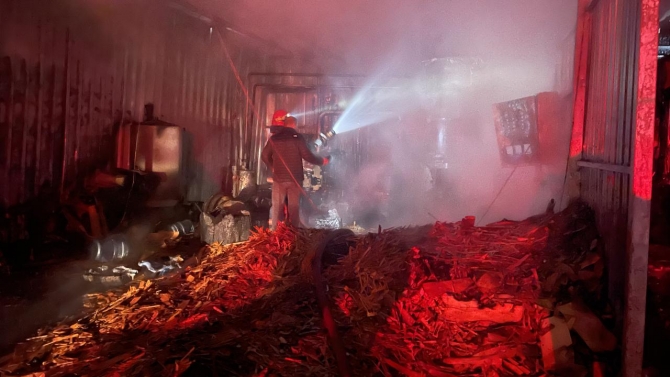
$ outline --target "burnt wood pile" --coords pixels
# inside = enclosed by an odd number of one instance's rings
[[[609,329],[609,309],[602,291],[603,263],[592,211],[578,202],[561,213],[541,215],[521,222],[507,221],[474,228],[469,221],[380,231],[351,239],[349,253],[322,271],[332,312],[353,376],[532,376],[555,375],[584,376],[607,371],[619,344]],[[46,375],[51,376],[337,376],[338,371],[317,304],[313,277],[308,267],[316,246],[329,232],[322,230],[294,230],[282,226],[275,232],[257,229],[246,243],[226,246],[210,244],[201,263],[164,278],[138,281],[123,289],[87,296],[89,310],[81,316],[44,329],[15,347],[15,352],[0,359],[0,376]]]

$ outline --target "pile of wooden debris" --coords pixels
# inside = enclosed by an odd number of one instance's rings
[[[575,376],[587,374],[598,358],[617,348],[617,341],[601,321],[607,307],[600,296],[603,268],[591,210],[578,203],[559,214],[541,216],[521,222],[506,221],[483,227],[470,227],[468,221],[422,228],[394,229],[354,238],[349,254],[324,271],[338,329],[346,347],[349,366],[355,376],[508,376],[557,374]],[[128,289],[88,297],[90,312],[77,319],[44,329],[36,336],[16,346],[15,352],[0,359],[0,375],[97,376],[335,376],[338,372],[327,339],[310,274],[305,273],[305,262],[326,231],[280,229],[274,233],[258,229],[246,243],[224,247],[210,246],[203,263],[166,278],[135,282]]]

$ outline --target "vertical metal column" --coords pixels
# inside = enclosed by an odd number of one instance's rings
[[[578,9],[578,16],[575,45],[574,66],[574,77],[573,90],[574,96],[573,125],[569,153],[568,170],[566,180],[567,185],[566,190],[566,195],[568,200],[579,197],[580,192],[578,167],[576,162],[581,159],[584,140],[584,133],[585,121],[589,55],[592,19],[591,14],[587,10],[590,0],[579,0]]]
[[[633,152],[631,188],[632,194],[629,203],[627,250],[627,276],[625,298],[623,356],[624,376],[640,376],[642,371],[645,321],[650,218],[650,209],[652,190],[653,158],[658,38],[659,0],[640,0],[641,11],[640,16],[637,76],[637,94],[635,124],[635,131],[633,135]]]

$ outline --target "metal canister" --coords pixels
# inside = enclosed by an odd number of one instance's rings
[[[120,234],[108,237],[102,240],[94,240],[89,249],[92,258],[98,261],[106,263],[126,258],[130,252],[129,244],[125,235]]]

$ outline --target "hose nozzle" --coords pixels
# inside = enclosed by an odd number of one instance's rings
[[[321,140],[324,144],[326,144],[328,140],[332,139],[336,134],[336,132],[332,130],[329,131],[325,133],[322,133],[319,135]]]

